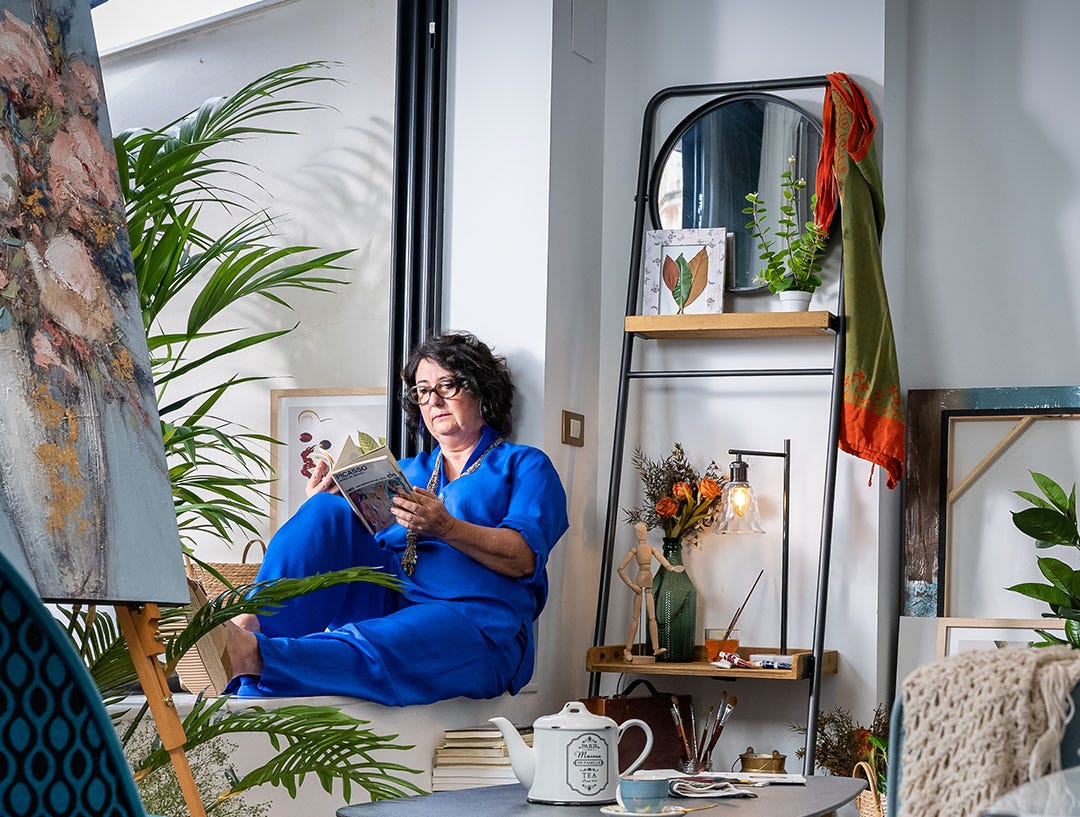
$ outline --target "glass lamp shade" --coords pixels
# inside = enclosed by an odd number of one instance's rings
[[[744,533],[763,534],[765,530],[761,520],[753,487],[745,480],[732,480],[725,485],[723,499],[724,512],[717,529],[720,534],[740,534]]]

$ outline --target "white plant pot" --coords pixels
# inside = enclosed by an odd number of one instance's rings
[[[803,291],[788,290],[777,293],[780,303],[780,311],[791,312],[808,311],[810,303],[812,297],[812,293]]]

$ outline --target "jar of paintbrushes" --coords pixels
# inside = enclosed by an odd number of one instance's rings
[[[726,690],[722,695],[719,704],[709,706],[703,727],[698,731],[692,710],[689,724],[684,723],[674,702],[672,706],[672,713],[676,728],[682,739],[684,751],[684,761],[680,770],[688,775],[712,770],[712,754],[727,722],[731,716],[737,703],[737,697],[733,696],[729,699]]]

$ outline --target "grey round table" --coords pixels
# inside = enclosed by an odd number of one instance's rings
[[[336,811],[337,817],[464,817],[590,817],[601,814],[598,805],[558,806],[534,804],[526,802],[526,790],[518,784],[512,784],[431,794],[342,807]],[[690,807],[718,804],[704,813],[702,817],[821,817],[854,799],[866,786],[866,782],[853,778],[826,776],[807,777],[805,785],[775,785],[752,789],[758,796],[754,798],[672,798],[669,804]]]

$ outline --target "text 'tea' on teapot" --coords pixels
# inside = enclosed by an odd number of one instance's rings
[[[510,722],[501,716],[490,719],[505,739],[514,775],[528,790],[527,801],[548,804],[606,804],[615,802],[619,776],[618,759],[618,743],[624,732],[632,726],[640,727],[646,734],[645,748],[624,773],[629,774],[642,765],[652,748],[653,736],[648,725],[639,719],[628,720],[620,725],[610,718],[590,713],[581,702],[568,702],[559,713],[538,718],[533,725],[533,747],[528,746]]]

